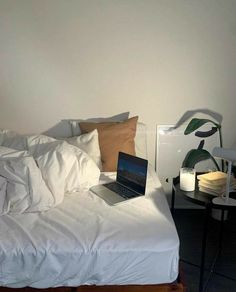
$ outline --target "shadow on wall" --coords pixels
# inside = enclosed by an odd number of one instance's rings
[[[72,130],[71,125],[69,121],[70,120],[61,120],[60,122],[55,125],[44,132],[41,134],[51,137],[55,138],[59,137],[63,138],[67,138],[72,136]]]
[[[183,115],[176,124],[175,123],[174,129],[176,129],[186,122],[189,119],[193,116],[198,113],[202,113],[210,116],[216,120],[219,124],[221,124],[223,119],[222,115],[218,113],[208,109],[196,109],[194,110],[190,110],[184,113]]]
[[[119,114],[105,118],[103,117],[83,119],[64,119],[52,127],[42,133],[44,135],[55,138],[59,137],[62,138],[67,138],[75,135],[75,134],[72,128],[72,123],[78,123],[86,120],[88,122],[114,122],[118,122],[123,121],[128,119],[129,117],[130,112],[124,112]]]

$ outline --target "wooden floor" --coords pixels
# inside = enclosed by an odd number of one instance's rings
[[[173,291],[178,292],[182,292],[184,291],[183,286],[182,284],[176,284],[174,285],[146,285],[142,286],[138,285],[128,286],[121,287],[123,286],[114,286],[102,287],[96,286],[97,287],[90,286],[92,287],[88,287],[82,286],[84,287],[77,288],[76,292],[169,292]]]

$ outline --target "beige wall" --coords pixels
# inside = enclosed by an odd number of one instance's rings
[[[223,130],[225,146],[231,146],[236,139],[236,79],[236,0],[230,0],[92,0],[0,0],[0,127],[13,129],[22,132],[37,132],[45,130],[64,118],[80,118],[111,115],[124,111],[130,111],[132,116],[138,114],[141,120],[147,124],[149,131],[149,152],[152,160],[154,151],[154,134],[156,124],[174,124],[186,110],[198,108],[209,108],[223,115]]]

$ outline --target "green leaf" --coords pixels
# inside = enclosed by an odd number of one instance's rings
[[[220,170],[218,165],[216,161],[212,155],[206,150],[202,149],[191,149],[187,154],[182,164],[182,167],[185,167],[194,168],[197,163],[201,161],[208,160],[206,159],[211,159],[217,168],[217,170]]]
[[[207,131],[197,131],[195,132],[195,136],[198,137],[202,138],[205,137],[203,138],[209,137],[215,134],[218,130],[218,128],[216,127],[212,127],[211,130]]]
[[[221,126],[215,122],[211,120],[207,119],[203,119],[193,118],[189,123],[186,128],[184,132],[185,135],[187,135],[193,132],[199,128],[203,125],[207,123],[212,123],[219,129]]]
[[[199,144],[197,149],[203,149],[205,142],[205,140],[201,140]]]

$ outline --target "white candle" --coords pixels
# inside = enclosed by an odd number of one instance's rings
[[[195,189],[195,176],[196,174],[194,169],[190,168],[181,168],[180,171],[180,189],[184,191],[194,191]]]

